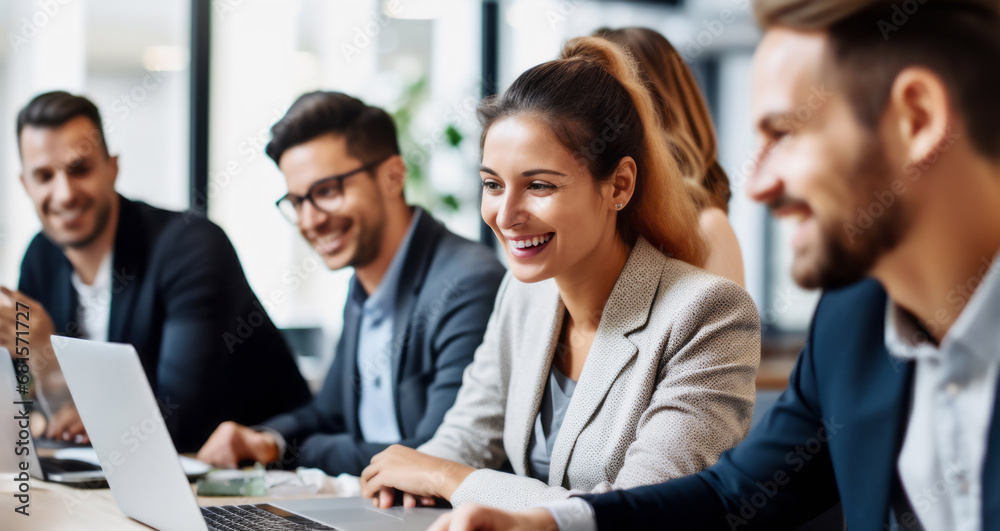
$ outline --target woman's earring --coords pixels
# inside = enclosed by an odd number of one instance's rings
[[[624,205],[621,203],[619,203],[615,205],[616,210],[620,210],[622,209]]]

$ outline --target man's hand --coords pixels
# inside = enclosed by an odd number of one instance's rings
[[[67,403],[56,412],[48,422],[45,436],[52,439],[60,439],[66,441],[72,441],[78,443],[88,443],[89,439],[76,407],[73,403]]]
[[[0,346],[8,349],[12,357],[16,357],[17,347],[30,346],[29,367],[37,377],[58,367],[51,346],[50,336],[54,333],[54,325],[46,310],[41,304],[22,293],[0,286]],[[17,332],[22,332],[22,340],[19,344]]]
[[[197,459],[220,468],[236,468],[241,460],[253,460],[266,464],[278,459],[278,443],[270,433],[260,432],[231,421],[221,423],[197,454]]]
[[[520,512],[509,512],[473,504],[466,504],[455,510],[440,517],[427,531],[559,531],[556,522],[546,509],[532,509]]]

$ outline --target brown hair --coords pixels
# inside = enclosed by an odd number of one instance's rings
[[[382,109],[368,105],[358,99],[340,92],[315,91],[301,95],[290,107],[287,112],[271,129],[271,138],[264,151],[277,165],[286,150],[314,139],[325,134],[333,133],[344,136],[348,154],[366,163],[400,153],[395,125],[391,117]]]
[[[637,171],[634,195],[630,203],[618,213],[617,228],[620,238],[632,245],[640,234],[666,254],[695,265],[703,265],[707,249],[698,228],[697,210],[684,191],[683,179],[661,131],[654,103],[637,72],[635,62],[615,45],[603,39],[583,37],[570,40],[565,45],[559,59],[533,67],[519,76],[501,97],[486,99],[479,107],[479,115],[483,128],[481,147],[491,125],[501,118],[516,116],[530,116],[546,123],[562,144],[584,164],[597,183],[611,179],[623,157],[630,156],[635,160]]]
[[[651,29],[636,27],[618,29],[600,28],[594,32],[594,36],[605,38],[624,48],[633,55],[640,65],[640,72],[668,132],[668,138],[686,180],[688,192],[701,210],[712,205],[728,213],[728,205],[731,195],[728,176],[719,164],[715,132],[707,106],[691,71],[681,56],[664,36]]]
[[[90,132],[90,141],[97,141],[105,155],[109,153],[104,135],[101,115],[94,103],[85,97],[71,94],[64,91],[51,91],[39,95],[34,98],[18,113],[16,129],[18,146],[20,155],[21,140],[20,135],[25,127],[30,126],[43,128],[60,127],[74,118],[81,116],[88,118],[92,123],[94,127]]]
[[[764,29],[782,27],[798,31],[823,31],[829,34],[834,82],[847,96],[859,121],[872,130],[876,128],[896,77],[905,68],[915,66],[927,67],[941,77],[951,95],[953,104],[965,120],[972,145],[982,154],[991,159],[1000,159],[1000,106],[994,102],[1000,78],[1000,8],[995,0],[915,0],[897,3],[886,0],[845,0],[818,2],[810,0],[755,0],[755,17]]]

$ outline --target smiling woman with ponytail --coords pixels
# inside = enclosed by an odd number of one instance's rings
[[[525,71],[501,97],[484,101],[479,110],[482,125],[482,215],[506,250],[511,268],[501,287],[483,342],[465,373],[459,396],[432,440],[416,450],[395,446],[376,456],[362,474],[363,493],[383,508],[391,505],[396,491],[403,491],[405,505],[431,504],[441,497],[456,505],[473,502],[514,510],[580,493],[634,487],[692,474],[714,463],[722,452],[740,442],[750,428],[760,347],[759,319],[753,301],[739,285],[701,270],[707,250],[699,234],[697,209],[686,193],[682,176],[660,124],[655,105],[631,58],[605,39],[579,38],[567,43],[559,59]],[[497,470],[508,461],[513,473]]]

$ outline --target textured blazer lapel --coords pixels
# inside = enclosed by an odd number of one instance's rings
[[[505,423],[508,458],[518,475],[528,475],[528,447],[547,382],[552,361],[561,330],[565,309],[554,281],[545,281],[532,285],[528,288],[531,298],[519,302],[524,313],[517,329],[507,331],[511,336],[508,340],[512,346],[510,355],[512,359],[508,408],[508,418]]]
[[[554,445],[550,466],[550,485],[561,485],[575,444],[582,430],[599,409],[611,387],[623,369],[638,354],[638,346],[626,335],[646,324],[654,301],[663,267],[662,255],[644,239],[640,237],[619,277],[605,306],[598,329]]]

